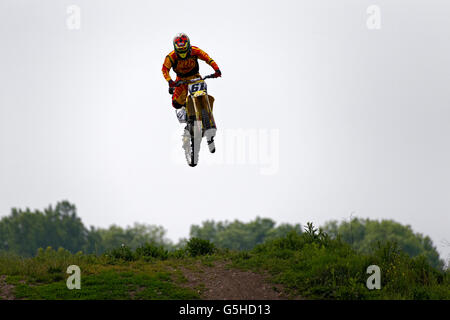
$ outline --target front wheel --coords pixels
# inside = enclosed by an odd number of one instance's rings
[[[198,164],[200,145],[202,139],[201,128],[198,123],[189,123],[186,127],[183,136],[183,147],[185,154],[186,160],[189,166],[194,167]]]

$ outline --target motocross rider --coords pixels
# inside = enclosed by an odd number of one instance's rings
[[[163,77],[168,81],[169,89],[169,93],[172,94],[172,105],[177,111],[177,117],[180,122],[186,122],[186,116],[185,105],[187,94],[188,84],[183,84],[177,87],[175,86],[177,81],[184,80],[188,80],[200,77],[198,59],[203,60],[215,70],[215,77],[221,77],[221,72],[217,64],[206,52],[195,46],[191,46],[189,37],[185,33],[180,33],[174,37],[173,42],[174,50],[166,56],[162,68]],[[172,67],[177,76],[175,82],[170,76],[169,72]]]

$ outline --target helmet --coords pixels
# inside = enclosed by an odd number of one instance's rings
[[[175,36],[173,40],[174,49],[177,54],[181,59],[185,59],[190,51],[191,49],[190,41],[189,37],[185,34],[184,33],[180,33]]]

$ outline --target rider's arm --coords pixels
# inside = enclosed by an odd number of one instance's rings
[[[194,46],[192,46],[192,54],[197,56],[200,59],[204,61],[209,65],[216,71],[220,69],[219,68],[216,62],[205,52],[199,48]]]
[[[172,80],[172,79],[169,72],[172,67],[172,62],[173,62],[170,56],[171,55],[167,55],[164,61],[162,68],[162,72],[164,77],[168,82]]]

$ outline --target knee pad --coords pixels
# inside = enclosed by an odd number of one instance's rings
[[[175,109],[179,109],[183,107],[184,105],[179,104],[176,100],[172,100],[172,104]]]

